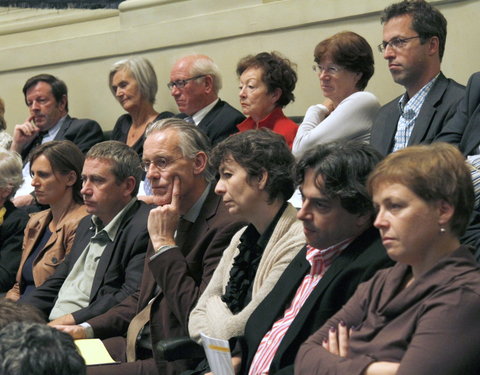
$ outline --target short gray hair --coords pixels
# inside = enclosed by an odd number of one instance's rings
[[[213,82],[213,87],[214,91],[217,95],[222,87],[222,79],[221,74],[219,68],[215,62],[210,58],[206,56],[200,56],[196,58],[191,67],[191,71],[190,72],[191,76],[208,75],[212,76]]]
[[[130,72],[134,79],[137,81],[141,95],[152,104],[155,102],[158,86],[157,77],[154,69],[150,61],[145,58],[138,56],[134,56],[121,60],[114,63],[109,73],[109,87],[115,97],[115,93],[112,87],[113,76],[119,71],[123,71],[124,70]]]
[[[104,141],[93,146],[86,154],[86,159],[99,159],[108,161],[112,163],[112,172],[114,175],[118,184],[121,183],[131,176],[135,177],[135,187],[132,196],[136,196],[138,192],[140,182],[143,175],[143,171],[140,159],[137,153],[131,148],[124,143],[117,141]]]
[[[22,166],[22,160],[19,154],[13,151],[9,151],[0,147],[0,188],[5,188],[9,187],[13,190],[7,199],[11,198],[23,183]]]
[[[178,118],[167,118],[154,122],[148,126],[146,133],[146,137],[157,132],[169,130],[175,130],[179,137],[179,142],[178,147],[183,156],[191,159],[195,157],[198,152],[204,152],[209,159],[211,146],[209,138],[200,130],[195,125]],[[207,161],[207,166],[203,172],[203,176],[208,183],[214,180],[214,173],[212,168]]]

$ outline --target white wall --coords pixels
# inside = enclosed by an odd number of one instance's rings
[[[104,129],[110,129],[122,111],[107,88],[107,74],[112,63],[130,54],[140,54],[150,59],[156,68],[159,84],[156,107],[158,111],[167,110],[177,112],[175,104],[166,88],[170,67],[176,58],[194,52],[207,54],[217,62],[224,75],[224,87],[219,95],[238,108],[237,90],[238,84],[234,71],[238,60],[245,55],[274,50],[279,51],[298,64],[299,80],[295,92],[296,100],[285,109],[286,115],[303,115],[309,105],[322,100],[317,78],[312,69],[313,49],[318,42],[338,31],[351,30],[363,35],[371,43],[375,55],[376,71],[367,89],[375,93],[383,104],[403,91],[392,81],[381,54],[376,49],[382,38],[378,13],[392,1],[377,0],[127,0],[121,4],[119,10],[67,10],[61,11],[0,9],[0,96],[6,101],[6,117],[9,131],[28,116],[21,89],[26,79],[35,74],[47,72],[56,75],[65,81],[69,88],[70,112],[72,116],[93,118],[100,122]],[[433,1],[449,21],[447,43],[442,69],[445,74],[465,84],[470,74],[480,69],[480,58],[478,16],[480,12],[480,0]]]

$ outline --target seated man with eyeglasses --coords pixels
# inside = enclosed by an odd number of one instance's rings
[[[382,107],[375,118],[371,133],[370,143],[384,155],[415,144],[430,144],[440,132],[448,120],[455,114],[458,103],[464,95],[464,87],[451,79],[447,79],[441,72],[441,61],[444,53],[447,30],[447,21],[440,11],[424,1],[407,0],[387,6],[380,19],[383,24],[383,42],[377,47],[388,62],[388,68],[395,82],[405,87],[405,93]]]
[[[97,337],[102,339],[113,358],[122,364],[89,367],[88,374],[134,375],[139,374],[177,374],[194,364],[190,361],[177,361],[173,363],[163,362],[151,348],[160,340],[188,335],[187,327],[189,314],[208,283],[223,253],[233,236],[243,224],[229,215],[221,197],[214,194],[214,175],[208,163],[209,143],[207,138],[197,127],[180,119],[170,118],[153,123],[147,131],[143,155],[143,166],[151,183],[158,207],[151,210],[148,220],[148,232],[150,237],[141,284],[139,290],[103,314],[90,319],[80,325],[56,327],[78,338]]]
[[[181,112],[178,117],[196,125],[205,133],[210,140],[213,146],[230,135],[237,132],[236,126],[246,118],[241,113],[226,102],[219,99],[218,95],[219,91],[222,87],[222,78],[218,67],[210,57],[203,55],[189,55],[183,57],[176,61],[171,70],[170,77],[170,81],[167,85],[172,96],[175,100],[179,110]]]

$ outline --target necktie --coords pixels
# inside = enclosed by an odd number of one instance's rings
[[[25,165],[28,162],[33,151],[38,145],[42,144],[43,139],[49,131],[41,131],[26,148],[25,151],[26,156],[24,162]]]
[[[183,119],[187,122],[195,125],[195,123],[192,117],[190,116],[188,116]]]

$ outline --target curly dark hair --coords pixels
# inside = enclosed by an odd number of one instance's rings
[[[317,145],[306,152],[297,163],[295,170],[296,184],[303,184],[307,169],[313,169],[317,188],[330,199],[339,198],[342,207],[352,214],[358,214],[362,215],[370,213],[373,221],[374,211],[372,202],[366,187],[366,183],[368,176],[383,156],[371,146],[359,141],[348,140]],[[319,175],[324,179],[324,186],[320,187],[317,183]]]
[[[293,92],[295,88],[297,80],[297,75],[294,69],[297,66],[288,59],[282,56],[277,52],[263,52],[253,56],[254,55],[249,55],[243,58],[238,62],[236,71],[238,78],[246,70],[250,68],[259,68],[263,70],[262,80],[266,85],[270,94],[274,92],[277,88],[281,90],[282,93],[276,104],[277,106],[284,107],[295,99]]]
[[[412,18],[412,27],[414,31],[418,33],[422,44],[426,42],[426,40],[432,37],[438,37],[439,41],[439,53],[440,61],[443,57],[445,48],[447,33],[447,21],[443,15],[438,9],[431,6],[430,4],[423,0],[405,0],[398,3],[395,3],[385,8],[381,16],[381,23],[384,24],[393,18],[405,15],[410,15]]]
[[[372,49],[368,42],[361,36],[353,32],[345,31],[336,34],[322,41],[315,47],[314,54],[314,61],[318,64],[326,57],[330,57],[334,63],[339,65],[352,72],[361,73],[361,77],[357,83],[358,90],[364,90],[368,83],[374,72],[374,61]]]
[[[214,169],[218,170],[220,166],[227,158],[231,158],[245,169],[250,179],[261,176],[263,172],[267,172],[268,177],[265,190],[269,195],[269,204],[279,198],[285,201],[291,197],[294,191],[294,181],[292,173],[292,169],[294,164],[294,158],[283,136],[277,134],[266,128],[261,128],[257,130],[250,130],[232,135],[220,143],[213,149],[210,162]]]

